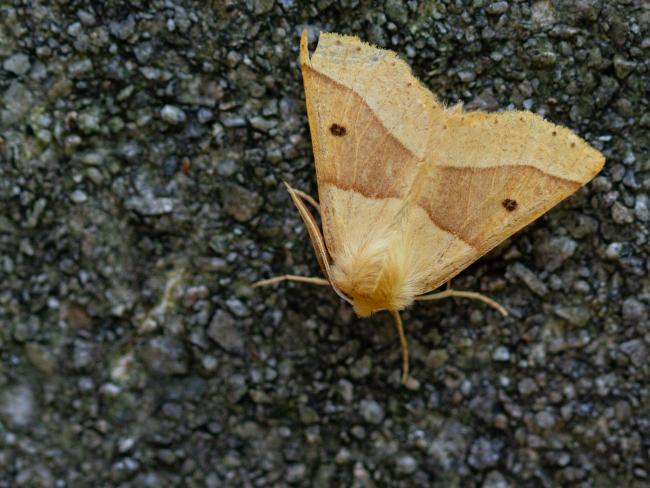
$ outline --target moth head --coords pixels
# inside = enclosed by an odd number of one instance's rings
[[[335,258],[332,270],[332,278],[336,286],[352,300],[355,311],[359,317],[366,317],[379,310],[401,310],[413,302],[416,292],[415,287],[409,277],[409,271],[406,261],[405,250],[400,244],[401,240],[388,237],[367,241],[359,245],[350,242]]]

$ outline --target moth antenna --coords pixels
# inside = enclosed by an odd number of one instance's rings
[[[402,378],[401,380],[402,384],[406,385],[408,381],[409,377],[409,359],[408,344],[404,333],[402,321],[398,311],[394,310],[390,310],[390,312],[393,317],[396,328],[399,336],[402,354]]]
[[[353,303],[348,297],[343,294],[333,282],[331,276],[332,275],[329,254],[323,236],[319,227],[311,213],[307,208],[302,199],[298,196],[293,188],[285,181],[284,183],[290,195],[292,200],[298,211],[308,232],[313,248],[322,271],[332,288],[342,299],[351,304]]]
[[[312,197],[306,193],[298,189],[293,188],[295,189],[292,190],[302,199],[306,201],[314,207],[318,212],[320,215],[320,206],[318,202]]]

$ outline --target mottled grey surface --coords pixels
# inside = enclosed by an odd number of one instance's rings
[[[440,1],[270,0],[193,2],[180,0],[102,2],[26,0],[0,3],[0,208],[0,487],[332,486],[622,487],[650,485],[650,258],[650,108],[650,6],[643,0]],[[330,290],[291,284],[253,292],[250,282],[279,273],[316,274],[318,270],[306,235],[282,185],[283,179],[314,195],[315,182],[297,54],[300,31],[307,26],[312,43],[320,29],[351,33],[404,55],[422,81],[449,104],[463,100],[470,109],[528,108],[575,130],[607,155],[606,169],[591,184],[467,270],[454,285],[484,292],[505,304],[512,314],[506,320],[478,302],[448,301],[420,305],[404,313],[417,389],[399,387],[400,351],[388,314],[361,321]]]

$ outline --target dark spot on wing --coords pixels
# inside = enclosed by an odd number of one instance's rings
[[[517,201],[509,198],[506,198],[501,202],[503,207],[509,212],[511,212],[517,209],[518,205]]]
[[[333,136],[341,137],[345,135],[347,131],[345,127],[335,123],[331,125],[329,129]]]

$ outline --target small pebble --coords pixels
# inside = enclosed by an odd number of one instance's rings
[[[373,400],[362,400],[360,406],[360,413],[363,419],[367,422],[375,425],[379,424],[383,421],[385,414],[383,407],[377,402]]]
[[[163,120],[168,123],[174,125],[180,124],[186,121],[186,113],[181,109],[175,106],[171,105],[165,105],[162,109],[160,113]]]
[[[22,53],[12,55],[3,62],[3,69],[12,73],[16,75],[23,75],[28,72],[31,66],[29,57]]]

